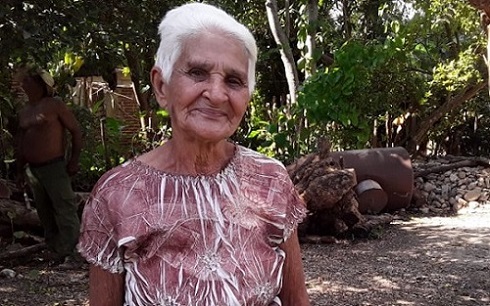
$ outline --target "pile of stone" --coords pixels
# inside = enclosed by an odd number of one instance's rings
[[[417,194],[423,198],[423,204],[416,208],[421,211],[426,213],[431,212],[437,213],[450,212],[457,212],[463,209],[468,208],[472,209],[489,203],[490,193],[490,166],[484,166],[485,162],[472,160],[463,160],[460,158],[445,157],[421,161],[414,161],[412,164],[415,176],[414,183],[414,194]]]

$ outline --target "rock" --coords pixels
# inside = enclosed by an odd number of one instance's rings
[[[430,193],[431,192],[436,189],[436,186],[433,184],[428,182],[424,184],[424,190]]]
[[[462,207],[466,207],[468,202],[465,200],[461,198],[458,198],[457,201],[458,205],[460,205]]]
[[[482,194],[481,188],[476,188],[474,189],[469,191],[465,193],[464,198],[468,202],[477,200]]]
[[[460,210],[464,207],[460,204],[461,203],[457,201],[453,203],[452,206],[452,210],[455,212],[461,211]]]
[[[443,210],[439,208],[434,207],[430,207],[429,209],[430,211],[438,214],[443,212]]]
[[[450,199],[449,198],[450,191],[451,189],[449,185],[443,185],[441,188],[441,196],[446,200]]]
[[[459,179],[457,175],[455,174],[451,174],[449,178],[451,182],[457,182]]]
[[[488,193],[484,192],[485,193],[482,193],[478,199],[478,202],[486,202],[490,197],[490,195]]]
[[[14,270],[8,269],[4,269],[0,271],[0,277],[10,278],[14,278],[16,276],[16,272]]]

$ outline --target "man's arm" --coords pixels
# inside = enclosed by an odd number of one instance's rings
[[[286,254],[283,270],[283,285],[279,296],[284,306],[310,306],[309,297],[306,288],[301,252],[296,230],[291,235],[280,247]]]
[[[111,273],[97,266],[91,264],[89,270],[89,300],[90,306],[119,306],[123,305],[124,299],[124,293],[125,287],[124,274]]]
[[[74,175],[77,171],[78,173],[79,165],[78,166],[80,154],[82,147],[82,134],[79,123],[72,112],[70,110],[62,101],[58,101],[58,112],[60,120],[65,128],[69,131],[71,135],[72,144],[72,149],[70,159],[67,164],[67,168],[69,175]]]

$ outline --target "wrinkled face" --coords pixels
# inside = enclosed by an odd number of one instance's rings
[[[168,84],[162,81],[161,94],[157,94],[157,98],[161,106],[167,109],[171,117],[173,138],[181,137],[195,139],[202,141],[216,142],[228,138],[236,131],[247,108],[250,97],[247,81],[248,71],[248,57],[244,47],[235,39],[219,34],[206,33],[184,41],[182,53],[175,63],[171,78]]]

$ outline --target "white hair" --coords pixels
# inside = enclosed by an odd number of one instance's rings
[[[211,5],[200,3],[189,3],[170,10],[166,14],[159,25],[160,43],[156,56],[155,66],[161,69],[163,73],[162,77],[167,82],[170,80],[175,63],[181,54],[186,39],[193,37],[207,31],[220,31],[238,40],[244,47],[248,56],[248,84],[250,93],[254,90],[255,82],[255,66],[257,59],[257,48],[255,39],[249,30],[231,16],[222,10]]]

